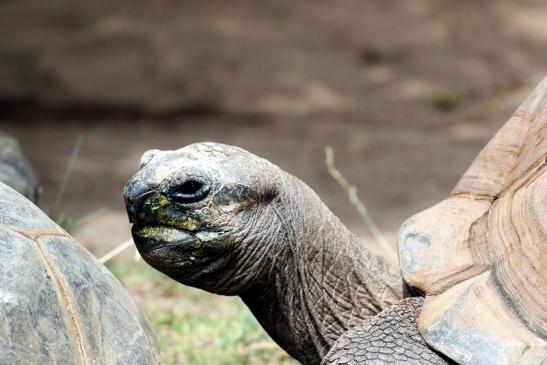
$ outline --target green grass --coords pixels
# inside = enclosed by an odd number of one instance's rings
[[[294,365],[296,361],[292,359],[271,340],[239,298],[235,297],[222,297],[184,286],[170,279],[141,262],[124,262],[123,264],[107,263],[109,268],[128,290],[151,322],[158,336],[162,357],[167,365],[177,365],[181,364],[204,365],[214,364],[229,365],[273,364]]]
[[[433,105],[438,109],[442,111],[450,111],[456,108],[460,102],[460,98],[458,94],[454,90],[450,89],[444,89],[439,93],[433,101]]]

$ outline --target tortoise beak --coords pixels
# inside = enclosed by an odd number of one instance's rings
[[[129,220],[129,222],[134,224],[137,223],[137,217],[139,208],[142,206],[142,202],[148,198],[153,192],[150,187],[143,183],[140,179],[132,178],[125,186],[123,192],[124,199]]]
[[[187,231],[165,226],[141,226],[134,224],[131,231],[135,243],[139,251],[143,257],[149,256],[154,251],[160,249],[175,249],[182,251],[189,246],[197,241],[196,237],[194,235]]]

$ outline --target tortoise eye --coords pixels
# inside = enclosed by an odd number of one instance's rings
[[[210,189],[208,185],[201,181],[194,179],[188,179],[168,192],[168,196],[174,201],[179,203],[188,204],[197,202],[205,198],[208,194]]]

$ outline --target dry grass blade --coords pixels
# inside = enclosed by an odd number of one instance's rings
[[[67,186],[72,174],[74,170],[75,164],[78,158],[82,144],[83,144],[84,136],[79,134],[72,151],[68,162],[62,179],[51,210],[52,214],[57,212],[61,203]]]
[[[120,254],[125,250],[130,247],[134,245],[133,240],[129,239],[116,247],[112,250],[107,253],[100,258],[99,257],[99,261],[103,264]]]
[[[398,267],[398,258],[397,253],[393,246],[389,244],[372,218],[364,204],[357,194],[357,188],[349,183],[341,173],[336,168],[334,164],[334,152],[332,146],[325,146],[325,162],[329,173],[346,192],[351,203],[355,207],[368,228],[384,252],[385,256],[391,264]]]
[[[136,248],[134,256],[134,260],[135,262],[139,262],[141,258],[139,251]]]
[[[106,207],[102,207],[84,215],[77,219],[72,223],[72,228],[69,232],[77,230],[77,229],[98,217],[102,216],[110,210]]]

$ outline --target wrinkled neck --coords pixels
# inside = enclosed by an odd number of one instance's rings
[[[283,237],[283,243],[274,257],[268,279],[246,292],[242,297],[266,330],[285,350],[304,363],[318,363],[340,335],[355,324],[373,316],[386,307],[399,301],[402,297],[402,280],[400,274],[382,258],[371,254],[363,243],[358,240],[322,202],[316,194],[302,182],[292,177],[286,182],[285,191],[290,193],[280,195],[279,201],[272,205],[273,213],[280,226],[279,236]]]

